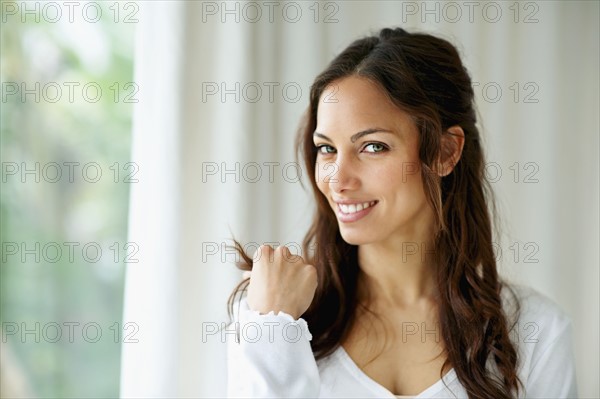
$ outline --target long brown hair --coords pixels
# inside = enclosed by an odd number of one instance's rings
[[[474,105],[474,94],[470,78],[455,47],[447,41],[428,34],[407,32],[400,28],[384,28],[377,35],[356,40],[340,53],[315,80],[310,91],[310,104],[297,134],[296,153],[303,159],[308,176],[315,176],[316,149],[313,142],[319,100],[326,87],[336,80],[353,75],[368,79],[380,86],[394,103],[413,117],[419,129],[419,153],[426,196],[435,214],[438,227],[433,254],[437,270],[438,308],[441,333],[445,347],[446,360],[440,371],[452,366],[470,398],[511,398],[517,396],[523,384],[517,376],[518,356],[516,348],[510,339],[511,327],[503,308],[501,290],[510,287],[499,278],[492,239],[492,191],[484,173],[484,159]],[[359,271],[357,246],[346,243],[341,237],[335,215],[327,200],[319,190],[315,180],[310,179],[311,185],[317,207],[312,224],[303,241],[303,251],[306,261],[316,267],[318,274],[318,286],[312,304],[302,316],[307,322],[313,337],[311,344],[314,356],[318,360],[334,352],[347,336],[355,320],[356,310],[360,305],[357,296]],[[432,170],[441,150],[441,137],[448,128],[456,125],[463,129],[465,138],[462,156],[450,174],[441,178]],[[244,270],[252,270],[252,261],[235,239],[233,244],[244,260],[236,266]],[[244,291],[249,281],[245,280],[235,288],[228,301],[228,310],[231,318],[235,296]],[[520,307],[516,300],[516,315]]]

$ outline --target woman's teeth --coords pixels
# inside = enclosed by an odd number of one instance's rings
[[[346,214],[352,214],[361,211],[374,205],[377,201],[370,201],[372,202],[367,202],[360,204],[352,204],[348,205],[342,204],[338,204],[338,206],[341,211],[342,212]]]

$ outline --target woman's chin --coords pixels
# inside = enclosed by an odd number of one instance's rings
[[[340,234],[345,242],[351,245],[362,245],[367,244],[373,241],[372,237],[371,237],[364,232],[354,231],[348,231],[348,229],[340,228]]]

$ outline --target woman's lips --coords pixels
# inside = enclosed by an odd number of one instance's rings
[[[345,213],[342,209],[342,205],[337,202],[337,216],[340,221],[344,223],[349,223],[357,221],[361,219],[370,213],[373,208],[378,204],[378,201],[371,201],[368,207],[356,212],[352,213]]]

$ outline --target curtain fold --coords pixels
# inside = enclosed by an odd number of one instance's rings
[[[181,175],[180,150],[182,144],[180,115],[181,111],[180,87],[183,57],[181,20],[184,14],[182,4],[167,5],[159,3],[147,8],[142,2],[140,13],[141,22],[137,28],[134,76],[140,90],[140,101],[134,106],[132,160],[139,169],[139,182],[132,184],[130,192],[129,227],[128,240],[138,248],[138,263],[127,264],[123,321],[137,327],[136,342],[122,342],[121,397],[165,397],[177,394],[176,386],[178,358],[175,350],[180,320],[176,300],[178,292],[178,265],[181,261],[180,230]]]
[[[224,335],[214,331],[227,321],[225,304],[229,294],[242,275],[234,268],[235,254],[225,248],[233,234],[251,251],[262,242],[299,245],[312,217],[311,195],[300,187],[294,162],[293,137],[307,104],[311,81],[341,49],[357,38],[389,25],[439,34],[457,44],[477,86],[476,93],[491,174],[500,166],[503,178],[493,185],[500,201],[503,233],[499,240],[503,273],[512,279],[530,285],[554,299],[573,317],[580,395],[598,396],[598,359],[586,355],[598,352],[599,257],[598,252],[598,167],[599,49],[598,2],[537,2],[536,23],[523,22],[536,9],[521,7],[517,17],[508,2],[492,2],[503,11],[498,21],[492,22],[492,6],[473,8],[472,23],[464,2],[459,21],[445,3],[431,2],[423,14],[423,2],[318,2],[318,16],[312,2],[273,3],[271,12],[265,3],[175,1],[171,2],[140,2],[140,21],[137,28],[135,79],[139,87],[139,103],[135,104],[132,161],[139,166],[139,182],[131,185],[129,217],[129,241],[137,244],[139,263],[127,265],[123,322],[137,325],[139,342],[122,343],[121,397],[224,397],[226,376]],[[536,184],[522,181],[533,169],[525,166],[528,161],[537,164]],[[493,87],[501,87],[502,97],[494,102]],[[532,104],[523,100],[536,89]],[[538,263],[523,262],[527,254]],[[302,11],[295,23],[295,10]]]

